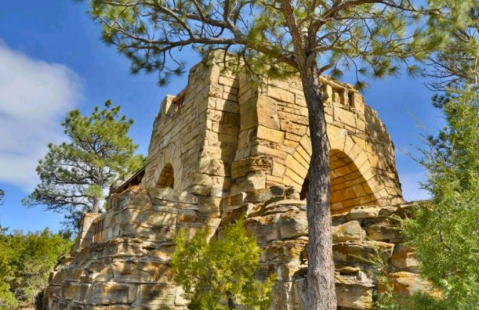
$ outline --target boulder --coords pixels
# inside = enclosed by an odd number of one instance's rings
[[[282,240],[283,239],[290,239],[308,235],[308,225],[307,223],[306,212],[290,211],[285,213],[281,214],[278,224]]]
[[[406,296],[411,296],[415,293],[422,291],[427,291],[430,287],[429,283],[425,280],[421,279],[419,275],[414,273],[401,271],[402,272],[398,272],[390,274],[390,282],[393,286],[395,291],[400,294]]]
[[[403,244],[398,244],[395,249],[392,258],[392,265],[399,269],[404,269],[412,271],[416,271],[419,265],[419,261],[415,257],[412,248],[408,246]]]
[[[334,242],[354,241],[359,240],[359,241],[365,239],[366,233],[361,226],[360,221],[354,220],[332,227],[333,241]]]

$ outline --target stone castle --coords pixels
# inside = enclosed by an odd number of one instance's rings
[[[44,297],[44,305],[51,310],[113,310],[186,309],[187,301],[183,298],[182,289],[174,283],[169,263],[176,233],[182,228],[191,236],[200,229],[209,228],[212,237],[235,219],[244,218],[247,230],[255,235],[262,250],[260,276],[275,272],[277,277],[271,309],[284,310],[301,309],[301,295],[304,290],[307,265],[306,246],[308,242],[305,199],[308,186],[308,169],[312,151],[308,127],[308,113],[300,82],[293,78],[259,85],[245,74],[231,72],[213,58],[202,62],[191,69],[187,86],[178,96],[166,96],[154,123],[146,167],[124,182],[112,188],[103,214],[85,214],[74,249],[52,273]],[[391,275],[395,288],[407,294],[419,289],[423,284],[415,273],[417,263],[402,236],[395,217],[406,214],[410,206],[404,202],[395,166],[394,147],[385,127],[374,110],[365,104],[362,96],[349,85],[322,77],[323,88],[328,95],[326,106],[328,134],[331,148],[331,211],[333,215],[334,253],[339,309],[373,309],[377,281],[371,271],[375,268],[370,259],[377,254],[391,260],[394,271]]]

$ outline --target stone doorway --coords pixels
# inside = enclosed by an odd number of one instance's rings
[[[370,187],[356,165],[349,156],[342,151],[338,150],[330,150],[330,168],[331,190],[331,211],[334,213],[341,213],[352,209],[359,206],[372,205],[377,205],[378,203]],[[302,200],[306,199],[310,184],[309,171],[300,190],[300,199]]]

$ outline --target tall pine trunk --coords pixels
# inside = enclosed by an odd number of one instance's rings
[[[317,67],[312,65],[307,71],[301,73],[301,77],[306,101],[309,113],[309,124],[312,146],[312,155],[309,172],[310,178],[309,190],[307,196],[307,215],[309,239],[308,252],[308,281],[307,296],[309,305],[306,306],[308,310],[337,310],[334,275],[334,264],[333,260],[330,204],[331,186],[329,174],[330,170],[329,153],[330,149],[328,140],[323,98]]]

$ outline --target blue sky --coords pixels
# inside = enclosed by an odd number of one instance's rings
[[[0,11],[0,187],[6,191],[5,203],[0,208],[0,224],[14,229],[39,230],[48,227],[56,231],[60,228],[61,215],[44,211],[42,207],[26,208],[21,203],[21,199],[27,196],[38,180],[35,173],[36,162],[44,156],[47,142],[57,143],[65,139],[60,124],[67,112],[78,107],[83,113],[90,113],[94,105],[102,105],[107,98],[120,105],[124,113],[136,120],[129,134],[140,147],[138,151],[146,155],[154,118],[164,95],[177,93],[186,85],[186,76],[173,80],[167,87],[158,88],[156,74],[131,76],[129,72],[129,62],[113,48],[101,43],[99,27],[86,15],[87,4],[66,0],[42,0],[6,1]],[[379,112],[379,116],[385,123],[396,146],[396,159],[405,197],[410,200],[426,198],[427,194],[419,189],[418,181],[424,180],[424,172],[416,163],[398,149],[413,151],[418,142],[417,137],[421,132],[410,113],[420,120],[430,132],[435,132],[443,122],[440,113],[430,105],[431,92],[424,86],[424,80],[403,76],[373,82],[365,94],[367,103]],[[182,57],[191,66],[199,59],[197,55],[185,52]]]

